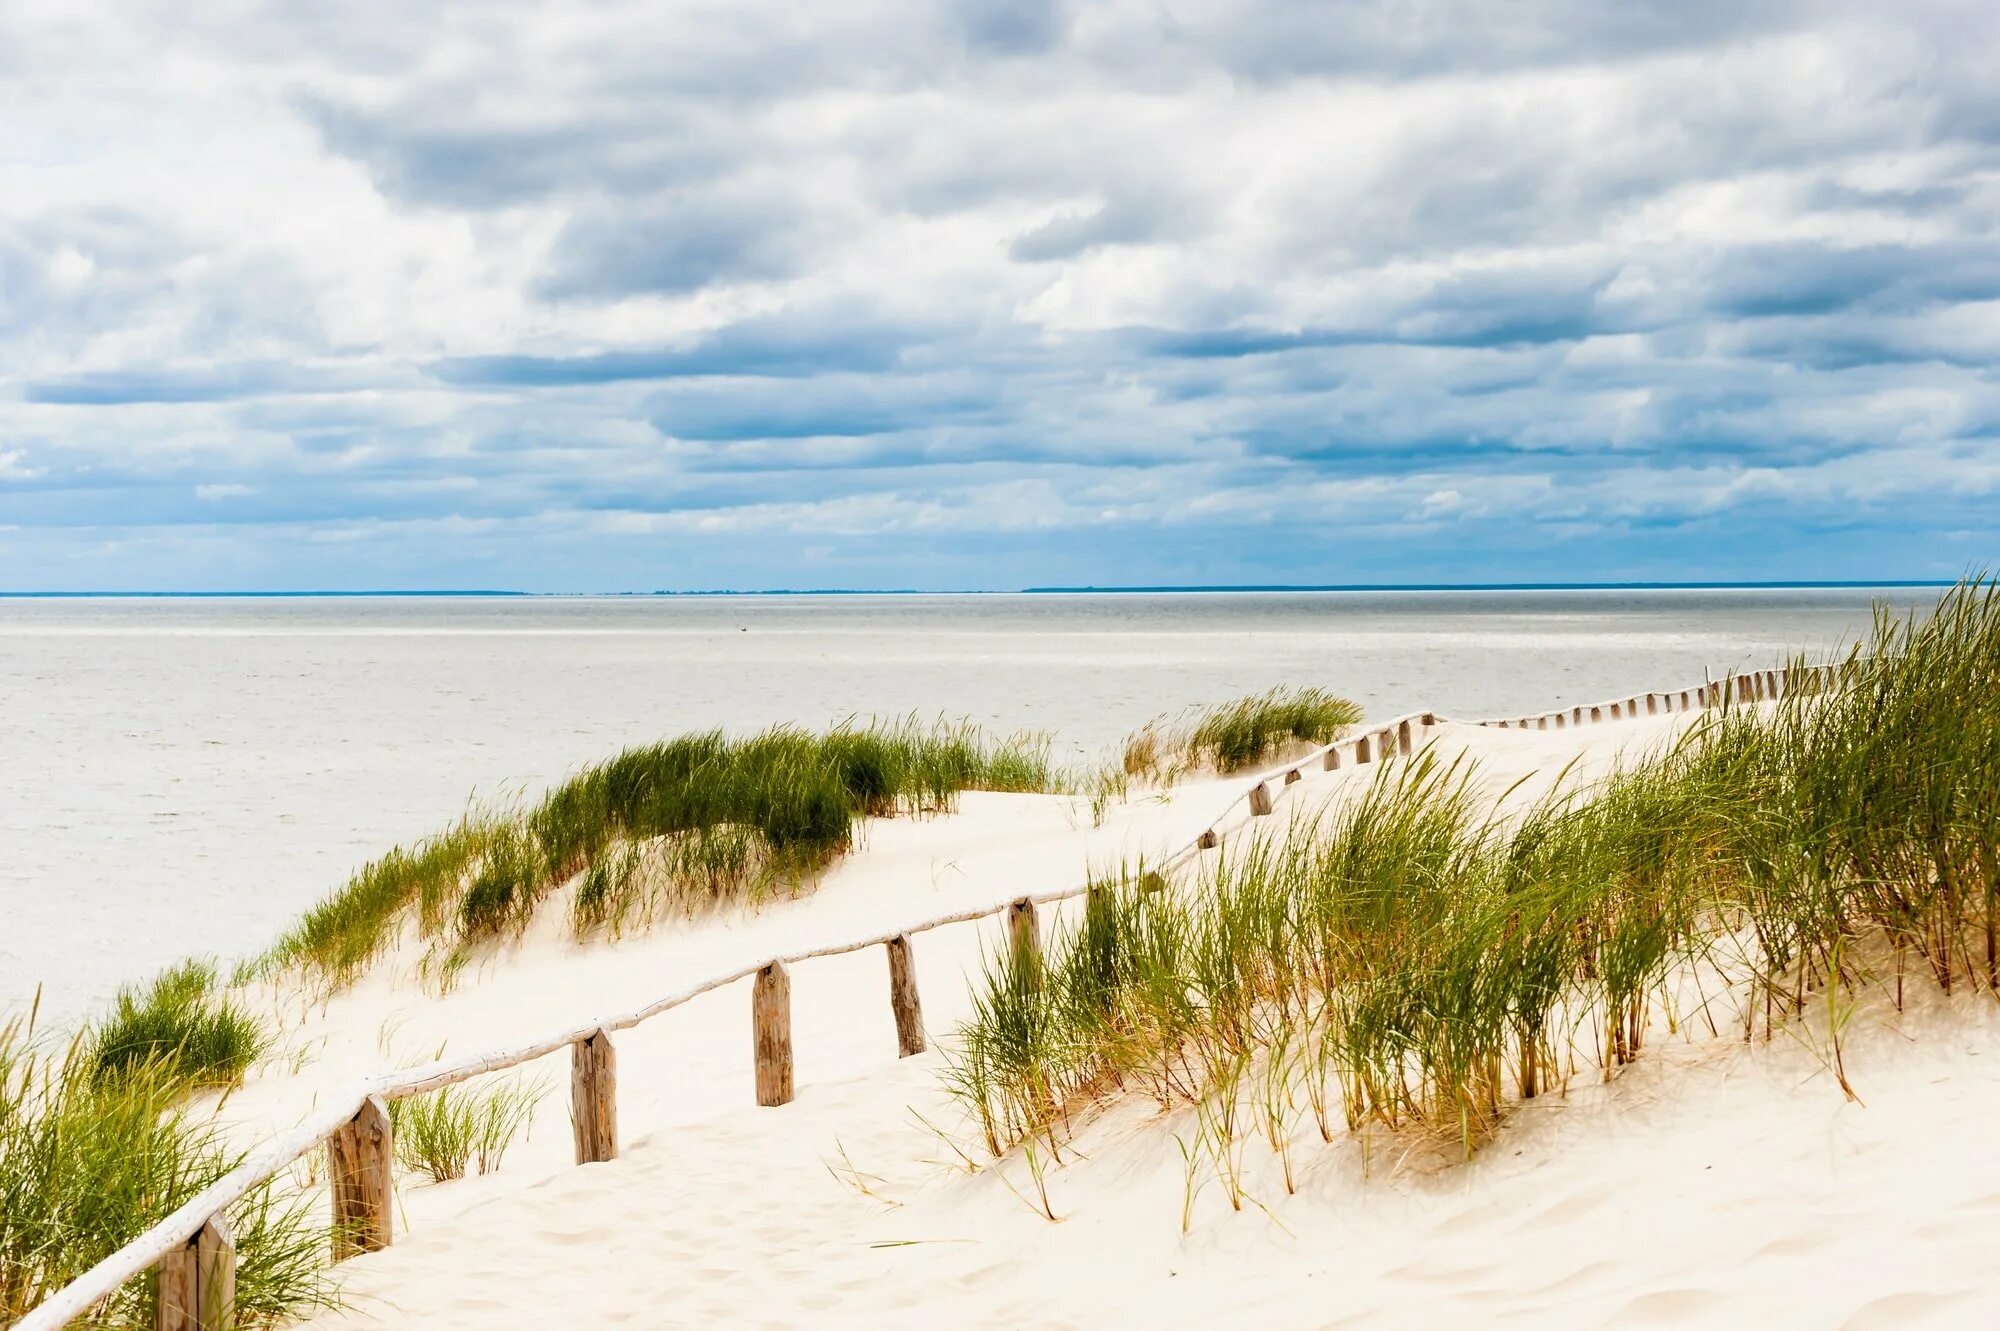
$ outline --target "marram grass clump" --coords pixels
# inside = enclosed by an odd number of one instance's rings
[[[508,1148],[532,1121],[537,1103],[546,1088],[542,1085],[505,1081],[488,1088],[448,1086],[427,1094],[391,1102],[389,1107],[397,1159],[406,1169],[427,1174],[435,1183],[464,1178],[470,1168],[483,1175],[498,1168]]]
[[[1223,852],[1173,891],[1106,885],[1042,952],[1007,952],[990,963],[946,1076],[996,1155],[1018,1148],[1059,1159],[1077,1122],[1099,1104],[1135,1092],[1193,1113],[1189,1205],[1200,1165],[1241,1210],[1245,1139],[1267,1139],[1291,1188],[1294,1119],[1307,1115],[1323,1139],[1409,1129],[1451,1139],[1467,1154],[1497,1131],[1513,1104],[1561,1090],[1580,1072],[1607,1078],[1640,1056],[1660,1014],[1670,1030],[1719,1029],[1733,1010],[1744,1037],[1791,1028],[1850,1095],[1842,1032],[1864,986],[1903,1002],[1907,984],[1926,973],[1940,991],[2000,994],[2000,592],[1983,579],[1953,588],[1928,617],[1879,621],[1828,687],[1795,663],[1786,696],[1767,708],[1724,707],[1664,751],[1631,763],[1586,791],[1561,787],[1523,812],[1501,816],[1465,766],[1440,764],[1431,753],[1379,768],[1360,798]]]
[[[1362,718],[1357,705],[1317,687],[1280,687],[1171,718],[1158,718],[1126,738],[1121,751],[1121,766],[1126,776],[1169,781],[1204,768],[1228,774],[1276,757],[1289,748],[1329,743]]]
[[[469,815],[455,827],[412,848],[391,850],[306,914],[264,959],[266,968],[300,967],[331,984],[345,984],[396,942],[407,923],[439,946],[448,971],[485,943],[523,932],[547,898],[574,881],[570,922],[578,934],[650,921],[664,908],[691,910],[798,887],[851,847],[858,818],[947,810],[964,790],[1049,791],[1063,787],[1044,737],[1029,734],[992,742],[971,725],[925,724],[909,719],[816,733],[785,726],[737,740],[715,730],[636,748],[575,774],[525,810]]]
[[[233,1087],[268,1047],[271,1039],[258,1020],[220,990],[213,966],[191,959],[161,973],[146,988],[124,988],[117,994],[111,1014],[95,1031],[89,1045],[90,1076],[101,1083],[142,1068],[192,1088]]]
[[[225,1142],[213,1113],[188,1106],[186,1072],[170,1054],[124,1061],[115,1076],[104,1077],[86,1039],[53,1051],[38,1046],[29,1026],[0,1024],[0,1322],[10,1324],[235,1167],[243,1157]],[[261,1327],[288,1322],[336,1302],[325,1259],[330,1234],[320,1206],[268,1182],[230,1208],[227,1216],[239,1257],[236,1281],[236,1326]],[[87,1314],[77,1325],[106,1328],[153,1327],[153,1281],[141,1275]]]

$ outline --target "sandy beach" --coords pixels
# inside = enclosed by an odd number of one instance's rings
[[[1245,1147],[1245,1209],[1200,1182],[1182,1233],[1188,1178],[1180,1145],[1194,1116],[1128,1096],[1081,1124],[1064,1161],[992,1160],[944,1085],[941,1051],[898,1060],[880,948],[793,968],[798,1097],[779,1109],[753,1105],[748,983],[715,992],[617,1036],[621,1154],[614,1162],[572,1165],[566,1053],[506,1075],[543,1088],[534,1126],[495,1173],[438,1185],[399,1175],[392,1246],[339,1268],[346,1308],[313,1326],[1200,1326],[1434,1326],[1448,1318],[1483,1325],[1979,1326],[2000,1295],[1978,1252],[2000,1211],[2000,1166],[1975,1147],[2000,1100],[2000,1022],[1987,1003],[1926,998],[1900,1014],[1871,1001],[1850,1022],[1847,1060],[1861,1103],[1844,1098],[1808,1034],[1746,1043],[1738,1030],[1655,1019],[1645,1055],[1605,1085],[1590,1077],[1516,1110],[1471,1163],[1415,1134],[1321,1140],[1305,1123],[1292,1143],[1298,1191],[1288,1196],[1266,1145]],[[1201,779],[1111,808],[1100,827],[1072,797],[968,793],[954,815],[869,821],[863,843],[806,898],[585,947],[543,922],[439,996],[425,992],[408,951],[324,1004],[265,994],[284,1013],[286,1052],[253,1074],[224,1110],[245,1139],[290,1126],[355,1075],[527,1040],[772,953],[850,937],[1077,881],[1088,871],[1159,860],[1240,798],[1242,780]],[[1487,791],[1529,801],[1566,767],[1582,782],[1672,740],[1684,714],[1541,732],[1443,724],[1429,735],[1439,755],[1474,758]],[[992,920],[920,935],[915,959],[932,1044],[948,1044],[1000,927]],[[1307,770],[1263,828],[1353,797],[1368,769]],[[1041,1213],[1036,1171],[1057,1221]]]

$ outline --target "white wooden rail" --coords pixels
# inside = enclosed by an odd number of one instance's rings
[[[901,1056],[926,1048],[910,952],[912,935],[1005,913],[1012,947],[1039,947],[1038,906],[1085,895],[1099,884],[1085,883],[1009,898],[858,938],[767,958],[691,984],[631,1011],[596,1017],[525,1044],[378,1074],[334,1096],[289,1132],[273,1137],[240,1164],[17,1321],[12,1331],[59,1331],[150,1268],[159,1274],[160,1331],[205,1331],[229,1325],[235,1254],[224,1217],[228,1208],[304,1154],[326,1144],[336,1224],[336,1259],[389,1245],[393,1144],[385,1104],[539,1059],[568,1047],[572,1050],[572,1110],[578,1164],[607,1160],[617,1155],[615,1056],[610,1036],[728,985],[752,978],[757,1103],[780,1106],[793,1098],[788,967],[813,959],[885,946]],[[1275,802],[1316,763],[1325,771],[1413,754],[1421,733],[1440,723],[1434,711],[1409,713],[1327,744],[1256,776],[1189,845],[1156,869],[1163,876],[1215,846],[1236,828],[1273,811]],[[1693,688],[1474,724],[1487,727],[1547,729],[1648,714],[1698,709],[1825,685],[1840,667],[1815,666],[1755,672]]]

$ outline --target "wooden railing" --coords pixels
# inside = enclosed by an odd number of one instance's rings
[[[884,947],[900,1057],[927,1049],[912,958],[914,935],[1004,913],[1011,945],[1039,948],[1038,906],[1086,895],[1101,884],[1089,882],[969,908],[857,939],[779,955],[707,978],[630,1011],[597,1017],[522,1045],[376,1075],[331,1098],[295,1128],[266,1142],[239,1165],[17,1321],[13,1331],[59,1331],[148,1269],[155,1271],[159,1331],[210,1331],[230,1324],[236,1256],[225,1217],[228,1208],[307,1152],[326,1145],[337,1260],[390,1245],[393,1142],[387,1104],[571,1049],[571,1108],[577,1164],[611,1160],[619,1153],[614,1034],[744,979],[753,979],[752,1016],[756,1103],[779,1106],[793,1099],[789,968],[807,960]],[[1154,870],[1162,878],[1253,819],[1271,814],[1277,801],[1315,764],[1326,771],[1414,754],[1422,732],[1440,723],[1435,712],[1410,713],[1321,747],[1255,777],[1194,840]],[[1801,671],[1763,671],[1677,693],[1657,693],[1536,716],[1473,722],[1482,726],[1543,729],[1636,716],[1642,698],[1648,715],[1775,696],[1810,676],[1817,686],[1834,667],[1808,667]]]

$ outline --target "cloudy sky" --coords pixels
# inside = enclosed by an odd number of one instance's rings
[[[834,0],[464,5],[10,0],[0,8],[0,589],[482,587],[558,590],[808,586],[963,588],[1051,584],[1947,577],[2000,558],[2000,5],[1978,3],[1200,0],[956,4]]]

